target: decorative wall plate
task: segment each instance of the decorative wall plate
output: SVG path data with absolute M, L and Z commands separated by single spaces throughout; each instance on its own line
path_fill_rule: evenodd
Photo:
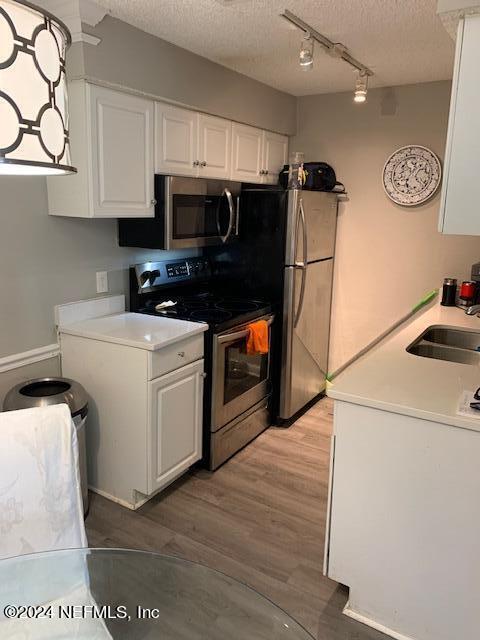
M 388 197 L 397 204 L 407 206 L 415 206 L 423 203 L 433 196 L 440 184 L 442 171 L 439 158 L 428 148 L 416 145 L 409 145 L 399 149 L 390 156 L 383 169 L 383 186 Z

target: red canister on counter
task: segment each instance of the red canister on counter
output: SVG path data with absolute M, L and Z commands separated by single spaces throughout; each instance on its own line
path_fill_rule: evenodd
M 475 296 L 476 283 L 473 281 L 463 281 L 460 288 L 460 292 L 459 296 L 466 306 L 472 304 L 474 300 Z

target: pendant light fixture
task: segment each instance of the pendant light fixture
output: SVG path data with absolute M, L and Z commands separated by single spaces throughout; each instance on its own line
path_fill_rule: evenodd
M 0 0 L 0 175 L 52 175 L 76 172 L 70 163 L 68 120 L 68 107 L 65 68 L 65 53 L 71 42 L 70 33 L 64 24 L 48 12 L 24 0 Z
M 314 41 L 310 34 L 311 33 L 306 32 L 302 40 L 301 45 L 299 57 L 299 64 L 303 70 L 313 70 L 313 63 Z
M 358 103 L 362 103 L 366 102 L 367 97 L 368 85 L 368 76 L 365 72 L 359 71 L 357 77 L 354 94 L 354 99 L 353 97 L 354 102 Z

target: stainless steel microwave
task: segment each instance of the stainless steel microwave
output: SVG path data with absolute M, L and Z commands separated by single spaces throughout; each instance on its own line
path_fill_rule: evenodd
M 236 182 L 198 178 L 187 178 L 159 175 L 155 175 L 155 218 L 131 219 L 121 219 L 118 226 L 120 246 L 126 246 L 168 250 L 217 245 L 229 242 L 238 235 L 239 209 L 241 183 Z

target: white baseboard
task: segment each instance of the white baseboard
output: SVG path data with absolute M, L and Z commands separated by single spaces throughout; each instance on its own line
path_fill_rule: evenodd
M 58 356 L 60 353 L 60 348 L 59 344 L 56 343 L 42 347 L 0 358 L 0 373 L 2 373 L 16 369 Z
M 396 640 L 417 640 L 409 636 L 407 636 L 391 629 L 378 622 L 359 613 L 350 608 L 349 602 L 348 601 L 343 610 L 343 614 L 363 624 L 381 632 L 386 635 L 390 636 Z

